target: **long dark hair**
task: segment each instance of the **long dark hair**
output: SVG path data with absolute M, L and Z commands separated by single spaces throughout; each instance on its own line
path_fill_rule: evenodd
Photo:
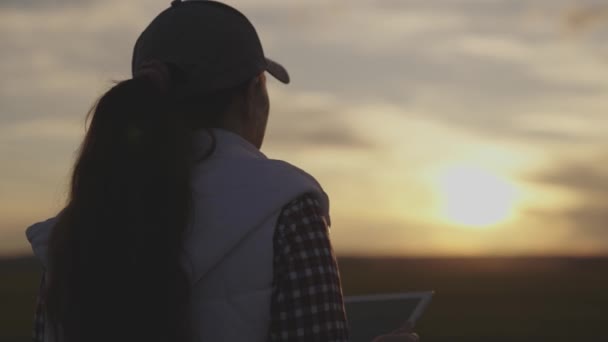
M 186 341 L 189 337 L 189 281 L 180 264 L 182 242 L 191 218 L 192 198 L 190 182 L 192 166 L 199 158 L 194 155 L 192 139 L 196 130 L 215 126 L 236 95 L 244 90 L 248 82 L 230 89 L 179 99 L 171 89 L 178 80 L 171 72 L 169 87 L 160 86 L 155 78 L 144 75 L 118 83 L 102 96 L 90 114 L 90 123 L 73 170 L 69 200 L 52 232 L 49 249 L 50 262 L 47 289 L 47 313 L 57 335 L 65 342 L 100 341 Z

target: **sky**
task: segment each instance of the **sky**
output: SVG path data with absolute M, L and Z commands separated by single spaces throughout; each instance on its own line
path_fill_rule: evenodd
M 226 2 L 243 11 L 257 28 L 267 55 L 287 66 L 293 82 L 288 87 L 270 79 L 271 115 L 263 150 L 271 158 L 286 160 L 316 176 L 331 198 L 332 242 L 338 254 L 387 255 L 592 255 L 608 253 L 608 6 L 599 1 L 581 0 L 235 0 Z M 129 78 L 130 55 L 137 36 L 156 14 L 168 6 L 168 0 L 5 0 L 0 3 L 0 149 L 0 255 L 30 253 L 23 231 L 28 225 L 55 214 L 65 203 L 70 170 L 85 130 L 84 117 L 95 100 L 117 80 Z

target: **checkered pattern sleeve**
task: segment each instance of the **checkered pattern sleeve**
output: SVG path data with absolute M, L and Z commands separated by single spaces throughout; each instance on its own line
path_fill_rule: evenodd
M 43 295 L 44 295 L 45 278 L 46 272 L 43 272 L 40 285 L 39 292 L 37 299 L 36 309 L 34 317 L 34 323 L 32 337 L 32 342 L 44 342 L 45 322 L 44 299 Z
M 304 195 L 285 206 L 278 220 L 274 238 L 274 274 L 271 310 L 272 319 L 270 337 L 270 341 L 308 341 L 339 342 L 348 341 L 348 328 L 344 309 L 340 278 L 336 260 L 330 243 L 328 226 L 322 215 L 319 202 L 310 195 Z

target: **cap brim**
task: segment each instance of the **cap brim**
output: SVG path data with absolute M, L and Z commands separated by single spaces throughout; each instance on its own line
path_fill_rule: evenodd
M 281 82 L 285 84 L 289 84 L 290 83 L 290 79 L 289 75 L 287 71 L 283 66 L 276 62 L 268 58 L 266 58 L 267 65 L 266 67 L 266 71 L 267 71 L 274 77 Z

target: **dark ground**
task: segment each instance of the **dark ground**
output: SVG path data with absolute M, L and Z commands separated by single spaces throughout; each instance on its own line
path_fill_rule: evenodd
M 559 341 L 580 342 L 608 341 L 608 258 L 535 258 L 397 259 L 341 258 L 340 263 L 345 295 L 391 292 L 435 290 L 436 294 L 429 308 L 419 322 L 417 330 L 424 342 L 460 341 L 464 342 L 539 341 L 555 342 Z M 0 260 L 0 342 L 30 341 L 33 310 L 39 278 L 39 266 L 32 258 Z

